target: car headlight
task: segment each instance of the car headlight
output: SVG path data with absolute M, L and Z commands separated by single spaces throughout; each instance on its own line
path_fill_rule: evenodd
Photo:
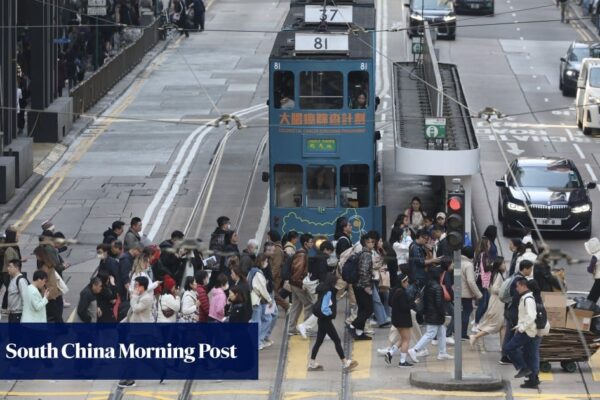
M 588 96 L 588 99 L 587 103 L 590 104 L 600 104 L 600 98 L 593 96 Z
M 585 204 L 580 206 L 574 207 L 571 209 L 572 213 L 581 213 L 588 212 L 591 210 L 591 206 L 589 204 Z
M 456 20 L 456 16 L 452 15 L 451 15 L 444 16 L 443 20 L 447 22 Z
M 526 208 L 522 205 L 517 204 L 510 202 L 508 202 L 507 205 L 508 209 L 513 211 L 520 212 L 526 212 Z
M 410 18 L 418 21 L 422 21 L 423 20 L 423 16 L 419 14 L 411 14 Z
M 577 72 L 573 70 L 566 70 L 565 74 L 570 77 L 578 75 L 577 74 Z

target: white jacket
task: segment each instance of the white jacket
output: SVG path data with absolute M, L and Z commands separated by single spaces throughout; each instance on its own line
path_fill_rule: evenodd
M 531 292 L 528 292 L 521 296 L 518 309 L 518 322 L 516 326 L 516 330 L 522 333 L 526 333 L 529 337 L 533 338 L 538 334 L 537 329 L 535 321 L 537 313 L 536 304 L 535 298 Z
M 395 250 L 397 259 L 398 265 L 408 264 L 409 252 L 410 245 L 412 242 L 412 238 L 408 235 L 404 235 L 401 240 L 393 244 L 393 249 Z
M 255 273 L 251 282 L 248 283 L 252 286 L 251 298 L 252 306 L 259 305 L 262 299 L 268 303 L 272 302 L 271 296 L 269 294 L 267 290 L 266 283 L 266 279 L 262 271 L 260 271 Z
M 158 305 L 157 322 L 162 323 L 172 322 L 172 323 L 176 322 L 177 318 L 177 313 L 179 312 L 181 304 L 181 300 L 178 296 L 176 297 L 171 294 L 164 294 L 159 297 L 158 301 Z M 172 316 L 168 318 L 163 314 L 162 310 L 173 310 L 174 312 Z
M 180 310 L 181 314 L 186 315 L 192 314 L 197 311 L 197 307 L 196 303 L 197 299 L 197 292 L 194 290 L 189 290 L 184 292 L 182 296 L 181 303 L 181 308 Z
M 154 300 L 154 295 L 152 291 L 146 290 L 141 296 L 136 293 L 132 293 L 130 301 L 130 309 L 128 315 L 127 322 L 134 323 L 150 323 L 154 322 L 154 318 L 152 312 Z
M 522 255 L 517 258 L 516 263 L 516 271 L 520 270 L 519 269 L 519 266 L 521 261 L 526 260 L 531 261 L 534 265 L 536 261 L 538 256 L 530 249 L 528 247 Z M 525 277 L 529 280 L 533 279 L 534 274 L 533 273 L 535 266 L 532 270 L 531 275 Z

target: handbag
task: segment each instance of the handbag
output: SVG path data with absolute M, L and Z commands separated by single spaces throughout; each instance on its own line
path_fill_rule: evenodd
M 169 308 L 168 307 L 166 311 L 163 307 L 162 309 L 162 294 L 159 299 L 159 307 L 164 317 L 167 318 L 167 319 L 172 317 L 175 313 L 175 311 Z
M 442 288 L 443 293 L 443 297 L 444 301 L 449 302 L 451 301 L 451 297 L 449 292 L 443 282 L 445 277 L 446 271 L 444 271 L 441 276 L 440 279 L 440 285 Z
M 379 288 L 381 290 L 389 290 L 390 286 L 391 286 L 390 275 L 389 270 L 388 272 L 387 268 L 383 268 L 379 271 L 380 275 Z
M 178 322 L 184 322 L 188 323 L 197 322 L 198 320 L 198 312 L 197 310 L 193 312 L 188 314 L 184 314 L 181 312 L 178 313 Z M 181 306 L 183 302 L 183 299 L 187 293 L 187 291 L 181 298 Z M 179 308 L 182 309 L 183 307 Z
M 596 268 L 597 260 L 596 256 L 592 256 L 590 263 L 587 268 L 587 272 L 591 274 L 594 274 Z
M 315 294 L 316 292 L 316 287 L 318 286 L 319 282 L 318 280 L 314 280 L 314 281 L 310 279 L 310 274 L 307 274 L 304 278 L 302 282 L 302 286 L 304 290 L 311 294 Z

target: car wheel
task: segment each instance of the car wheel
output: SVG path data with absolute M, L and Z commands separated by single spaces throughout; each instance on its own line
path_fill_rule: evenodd
M 583 129 L 582 130 L 584 135 L 588 135 L 588 136 L 592 134 L 592 128 L 587 127 L 583 127 Z
M 582 122 L 578 119 L 577 120 L 577 125 L 580 130 L 581 128 L 582 130 L 583 126 Z

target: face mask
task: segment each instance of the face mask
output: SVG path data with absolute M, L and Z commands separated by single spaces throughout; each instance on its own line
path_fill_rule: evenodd
M 226 286 L 222 289 L 225 291 L 227 291 L 229 289 L 229 285 L 224 285 Z
M 231 224 L 227 224 L 226 226 L 226 230 L 229 230 L 227 231 L 231 230 Z

